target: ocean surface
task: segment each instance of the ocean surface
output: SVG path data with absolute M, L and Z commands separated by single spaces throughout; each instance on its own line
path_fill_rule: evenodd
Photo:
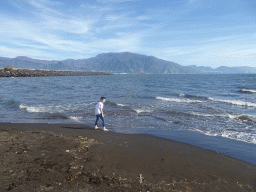
M 107 100 L 104 106 L 104 111 L 106 122 L 106 127 L 111 131 L 130 134 L 147 134 L 188 143 L 234 157 L 256 165 L 256 74 L 219 75 L 215 74 L 207 75 L 155 75 L 151 74 L 141 75 L 120 75 L 102 76 L 49 77 L 0 78 L 0 122 L 48 123 L 75 123 L 93 126 L 95 121 L 94 109 L 101 96 L 105 96 Z

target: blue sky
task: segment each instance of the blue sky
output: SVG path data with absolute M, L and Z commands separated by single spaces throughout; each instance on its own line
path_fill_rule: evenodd
M 25 56 L 37 59 L 49 60 L 84 59 L 93 57 L 100 53 L 117 52 L 131 52 L 151 56 L 185 65 L 209 66 L 215 68 L 219 66 L 251 66 L 256 67 L 256 0 L 158 0 L 86 0 L 74 1 L 66 0 L 62 1 L 40 0 L 0 0 L 0 57 L 10 57 Z

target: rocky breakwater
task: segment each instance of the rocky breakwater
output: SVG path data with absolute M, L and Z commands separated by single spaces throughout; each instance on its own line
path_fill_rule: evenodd
M 0 69 L 0 77 L 33 77 L 52 76 L 83 76 L 102 75 L 112 75 L 111 73 L 103 72 L 97 72 L 79 71 L 66 71 L 52 70 L 48 70 L 30 69 L 9 69 L 3 68 L 5 69 Z

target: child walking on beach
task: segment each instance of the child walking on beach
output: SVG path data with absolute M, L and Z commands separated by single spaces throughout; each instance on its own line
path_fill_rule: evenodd
M 103 125 L 103 129 L 104 131 L 108 131 L 110 130 L 106 129 L 105 125 L 105 121 L 103 111 L 103 106 L 106 100 L 106 98 L 105 97 L 101 97 L 100 100 L 101 101 L 97 103 L 95 107 L 96 122 L 95 123 L 95 129 L 98 129 L 97 123 L 98 125 L 99 118 L 101 118 Z

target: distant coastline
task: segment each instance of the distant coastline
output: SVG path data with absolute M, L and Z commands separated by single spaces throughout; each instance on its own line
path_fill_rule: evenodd
M 33 69 L 51 70 L 72 71 L 85 71 L 102 72 L 102 71 L 115 74 L 256 74 L 256 68 L 254 67 L 240 66 L 242 67 L 233 67 L 221 66 L 217 68 L 213 68 L 209 66 L 202 66 L 190 65 L 184 66 L 174 62 L 161 59 L 151 56 L 141 55 L 136 53 L 124 52 L 118 53 L 106 53 L 97 55 L 97 56 L 85 59 L 68 59 L 60 61 L 54 60 L 44 60 L 34 59 L 24 56 L 19 56 L 15 58 L 10 58 L 0 57 L 0 68 L 3 68 L 9 65 L 16 68 Z
M 112 75 L 111 73 L 105 72 L 98 72 L 80 71 L 73 71 L 55 70 L 49 70 L 31 69 L 17 69 L 13 68 L 9 69 L 5 68 L 4 69 L 0 69 L 0 77 L 35 77 L 54 76 L 84 76 L 103 75 Z

